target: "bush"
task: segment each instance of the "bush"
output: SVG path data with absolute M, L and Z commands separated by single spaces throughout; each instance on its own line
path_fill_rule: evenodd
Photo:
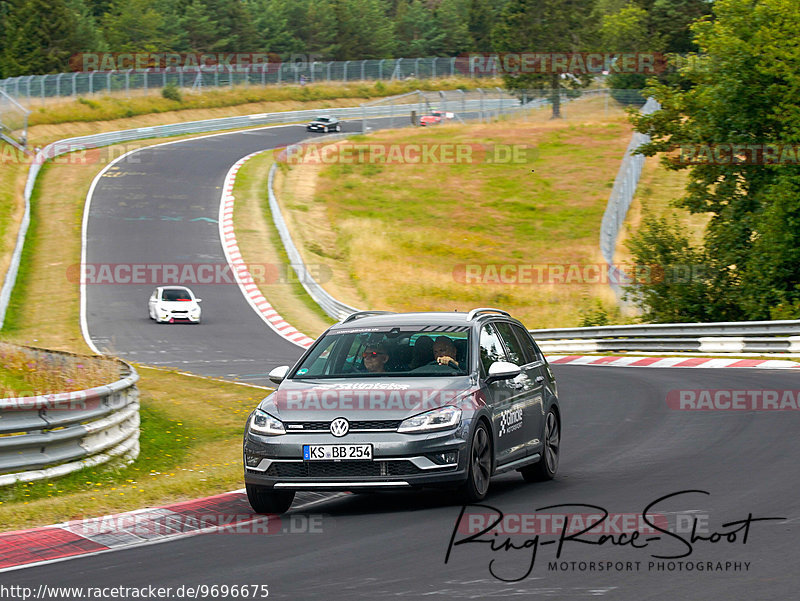
M 164 87 L 161 92 L 162 96 L 166 99 L 178 102 L 182 102 L 182 96 L 180 91 L 176 85 L 171 83 Z
M 602 304 L 600 300 L 595 299 L 595 300 L 592 306 L 586 308 L 580 309 L 581 320 L 580 321 L 580 327 L 604 326 L 609 324 L 609 316 Z

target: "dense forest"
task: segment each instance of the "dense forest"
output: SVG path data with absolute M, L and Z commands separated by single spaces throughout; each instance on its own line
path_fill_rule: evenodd
M 688 24 L 711 11 L 709 0 L 0 0 L 0 78 L 70 71 L 69 57 L 82 52 L 202 52 L 274 53 L 286 58 L 293 54 L 313 54 L 321 60 L 347 60 L 400 57 L 455 56 L 469 52 L 492 52 L 518 48 L 534 52 L 622 51 L 685 52 L 693 49 Z M 539 31 L 517 31 L 514 24 L 519 14 L 531 14 Z M 635 79 L 619 83 L 629 87 L 641 87 L 645 81 Z

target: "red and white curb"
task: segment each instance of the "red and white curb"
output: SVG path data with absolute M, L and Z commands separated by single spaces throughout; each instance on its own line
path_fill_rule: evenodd
M 299 331 L 283 319 L 267 300 L 260 291 L 242 257 L 234 231 L 233 219 L 234 203 L 233 188 L 235 183 L 236 175 L 243 164 L 251 158 L 266 151 L 258 151 L 242 158 L 235 163 L 228 172 L 224 182 L 220 205 L 219 220 L 219 233 L 226 259 L 243 294 L 250 305 L 266 324 L 282 337 L 299 346 L 307 349 L 315 340 L 307 336 Z
M 82 555 L 93 554 L 181 537 L 216 531 L 237 530 L 258 520 L 265 522 L 249 529 L 270 532 L 270 528 L 275 529 L 274 516 L 265 516 L 254 514 L 243 491 L 229 493 L 170 505 L 164 507 L 143 509 L 125 513 L 72 521 L 28 530 L 0 533 L 0 572 L 34 564 L 48 563 Z M 273 517 L 273 524 L 268 523 Z
M 67 560 L 78 557 L 143 546 L 203 534 L 250 534 L 257 535 L 280 534 L 291 530 L 290 521 L 275 515 L 254 514 L 243 489 L 209 497 L 171 504 L 163 507 L 149 508 L 111 515 L 77 520 L 33 529 L 0 533 L 0 572 L 4 572 Z M 300 504 L 295 503 L 292 510 L 299 510 L 342 496 L 346 493 L 328 494 L 305 492 Z
M 760 368 L 775 369 L 800 368 L 800 363 L 787 360 L 765 360 L 692 357 L 688 358 L 678 357 L 624 357 L 602 356 L 564 355 L 553 355 L 547 354 L 548 363 L 555 365 L 579 365 L 625 367 L 678 368 Z

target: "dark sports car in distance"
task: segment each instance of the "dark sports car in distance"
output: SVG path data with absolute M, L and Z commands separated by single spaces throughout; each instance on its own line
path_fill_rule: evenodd
M 307 124 L 307 131 L 319 131 L 325 133 L 333 131 L 340 132 L 341 130 L 341 125 L 339 120 L 337 117 L 326 115 L 319 116 L 313 121 Z
M 280 385 L 255 408 L 248 418 L 243 440 L 244 476 L 249 503 L 259 513 L 287 512 L 298 490 L 392 490 L 427 487 L 454 488 L 466 503 L 484 499 L 492 476 L 516 469 L 526 481 L 549 480 L 556 476 L 560 451 L 561 416 L 555 379 L 544 356 L 524 326 L 503 310 L 483 308 L 468 312 L 395 313 L 368 311 L 354 313 L 322 334 L 293 367 L 283 366 L 273 369 L 269 378 Z

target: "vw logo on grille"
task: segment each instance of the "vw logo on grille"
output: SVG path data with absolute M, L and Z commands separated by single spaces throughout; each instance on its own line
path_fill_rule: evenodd
M 347 434 L 349 430 L 349 422 L 344 418 L 336 418 L 331 422 L 330 426 L 330 430 L 333 436 L 341 437 Z

